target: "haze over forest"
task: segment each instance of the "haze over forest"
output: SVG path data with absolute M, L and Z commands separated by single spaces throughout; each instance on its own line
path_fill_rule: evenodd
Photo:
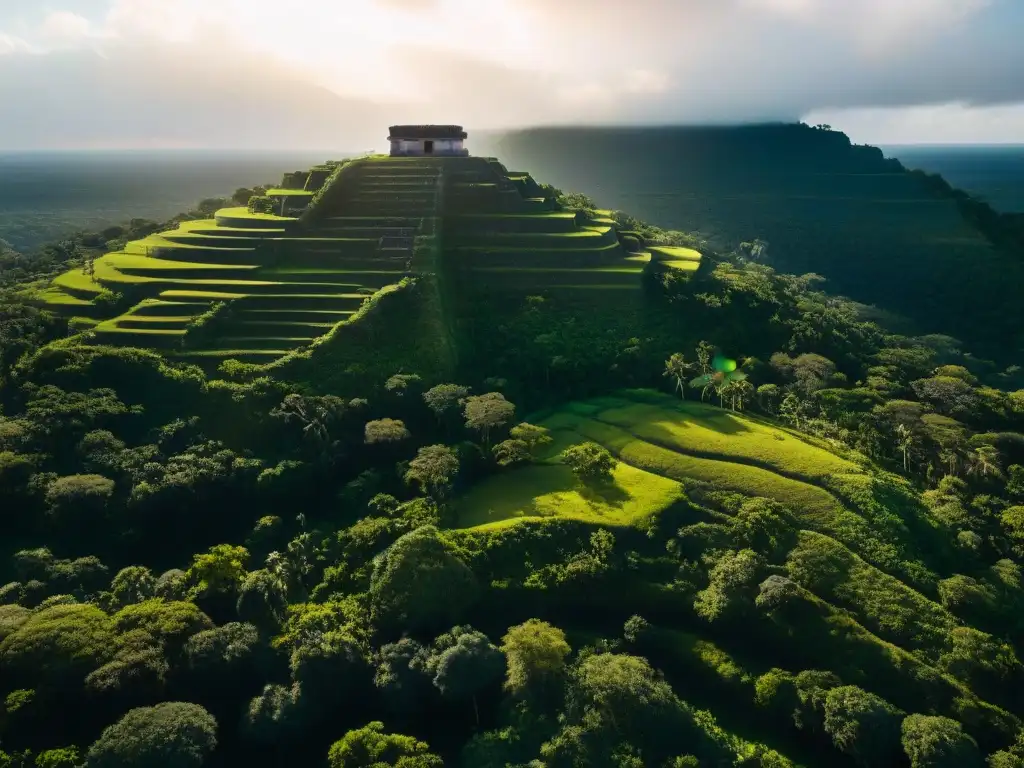
M 1012 143 L 1024 135 L 1024 52 L 1017 33 L 1024 21 L 1024 6 L 1014 0 L 861 0 L 637 0 L 627 5 L 609 0 L 345 0 L 310 0 L 283 13 L 281 4 L 257 0 L 65 0 L 29 4 L 4 1 L 0 3 L 0 100 L 17 106 L 0 126 L 0 149 L 207 147 L 362 150 L 382 144 L 382 127 L 395 122 L 459 122 L 476 129 L 571 123 L 689 124 L 803 120 L 833 124 L 859 142 L 882 144 L 923 143 Z

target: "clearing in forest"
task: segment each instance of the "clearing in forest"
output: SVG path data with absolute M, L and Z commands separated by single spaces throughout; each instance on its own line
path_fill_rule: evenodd
M 860 466 L 771 423 L 701 403 L 683 401 L 649 390 L 626 390 L 614 396 L 570 403 L 536 419 L 550 431 L 553 441 L 538 463 L 502 473 L 469 490 L 457 502 L 458 527 L 469 527 L 506 520 L 529 519 L 557 515 L 613 524 L 628 524 L 667 508 L 674 500 L 665 483 L 684 487 L 693 485 L 775 499 L 791 508 L 808 527 L 832 534 L 843 540 L 869 535 L 869 521 L 843 503 L 831 490 L 837 478 L 867 480 L 870 476 Z M 620 461 L 612 483 L 622 492 L 600 497 L 597 491 L 586 490 L 560 462 L 559 456 L 567 446 L 589 440 L 603 445 Z

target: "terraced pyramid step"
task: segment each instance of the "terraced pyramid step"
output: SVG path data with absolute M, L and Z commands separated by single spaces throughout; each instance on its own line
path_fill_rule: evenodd
M 268 272 L 265 276 L 269 279 L 278 280 L 287 285 L 318 283 L 336 285 L 340 284 L 364 288 L 379 288 L 399 281 L 408 273 L 403 269 L 382 270 L 345 269 L 347 265 L 343 262 L 339 262 L 339 269 L 316 271 L 310 269 Z
M 334 323 L 319 323 L 304 321 L 281 320 L 281 321 L 240 319 L 231 322 L 225 326 L 225 334 L 231 337 L 267 337 L 265 336 L 315 338 L 327 332 L 333 327 Z
M 285 294 L 254 296 L 238 296 L 242 309 L 257 308 L 317 309 L 357 311 L 368 296 L 364 294 Z
M 331 326 L 337 323 L 348 319 L 354 314 L 354 310 L 308 309 L 282 308 L 275 309 L 259 308 L 251 308 L 243 311 L 240 316 L 247 319 L 272 321 L 293 322 L 325 323 Z
M 119 329 L 169 330 L 179 330 L 184 331 L 188 324 L 195 319 L 193 315 L 174 316 L 166 315 L 127 315 L 117 319 L 116 324 Z
M 302 336 L 252 337 L 238 336 L 220 337 L 219 342 L 236 349 L 245 350 L 261 349 L 268 351 L 272 350 L 279 353 L 282 349 L 288 351 L 308 344 L 313 338 Z
M 247 207 L 221 209 L 215 213 L 215 221 L 218 226 L 243 229 L 283 228 L 286 232 L 296 225 L 298 220 L 296 217 L 281 216 L 270 214 L 258 214 L 249 212 Z
M 493 213 L 464 214 L 446 217 L 445 224 L 447 232 L 456 237 L 469 233 L 571 232 L 577 230 L 576 213 L 559 213 L 533 215 L 518 213 L 507 214 Z
M 505 248 L 521 247 L 528 250 L 540 248 L 558 248 L 563 247 L 571 249 L 606 246 L 618 243 L 618 239 L 614 229 L 609 226 L 599 229 L 585 229 L 572 232 L 563 232 L 553 233 L 541 232 L 467 233 L 453 237 L 453 242 L 460 246 L 483 248 L 490 246 Z

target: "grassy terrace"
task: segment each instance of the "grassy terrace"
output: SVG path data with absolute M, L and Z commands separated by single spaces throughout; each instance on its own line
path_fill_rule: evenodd
M 432 203 L 436 168 L 429 164 L 403 163 L 400 179 L 389 173 L 389 164 L 374 161 L 349 173 L 318 221 L 304 223 L 294 216 L 252 213 L 245 208 L 220 209 L 212 219 L 184 222 L 175 228 L 127 244 L 123 251 L 104 255 L 93 262 L 91 274 L 81 267 L 59 276 L 37 299 L 60 313 L 99 318 L 92 330 L 96 342 L 158 348 L 174 355 L 214 362 L 230 357 L 268 362 L 308 343 L 354 315 L 371 294 L 399 281 L 410 271 L 408 248 L 381 249 L 381 237 L 419 224 L 418 212 Z M 198 346 L 184 343 L 189 326 L 220 301 L 229 305 L 215 320 L 215 330 Z M 268 195 L 312 199 L 316 190 L 279 189 L 270 190 Z M 113 294 L 123 296 L 115 315 L 96 299 Z M 417 187 L 403 183 L 408 177 L 420 180 Z
M 509 175 L 500 162 L 485 158 L 424 159 L 373 157 L 354 161 L 333 176 L 330 186 L 315 194 L 332 169 L 315 168 L 318 178 L 301 191 L 284 186 L 267 191 L 270 196 L 298 198 L 313 206 L 300 217 L 252 213 L 246 208 L 222 208 L 212 219 L 182 222 L 172 230 L 156 233 L 94 260 L 91 273 L 80 267 L 60 275 L 37 299 L 57 312 L 97 320 L 91 335 L 98 342 L 161 348 L 178 355 L 210 361 L 237 355 L 262 362 L 307 344 L 355 314 L 371 294 L 411 273 L 412 238 L 424 219 L 437 213 L 438 178 L 442 168 L 446 180 L 443 229 L 451 274 L 514 292 L 550 291 L 602 302 L 605 291 L 638 290 L 643 270 L 650 268 L 696 269 L 701 254 L 685 249 L 652 247 L 648 252 L 632 253 L 623 247 L 610 211 L 598 210 L 593 218 L 552 208 L 528 173 Z M 221 301 L 229 305 L 200 346 L 185 340 L 189 326 Z
M 585 491 L 570 474 L 539 471 L 535 465 L 501 474 L 474 488 L 456 503 L 460 528 L 539 519 L 562 513 L 551 498 L 572 498 L 565 508 L 573 518 L 612 524 L 627 524 L 664 509 L 666 495 L 640 495 L 628 487 L 639 472 L 661 489 L 667 480 L 689 489 L 707 489 L 775 499 L 797 513 L 803 527 L 831 537 L 861 552 L 863 557 L 882 569 L 896 569 L 897 551 L 914 549 L 913 538 L 902 524 L 893 525 L 893 513 L 912 520 L 920 513 L 913 505 L 897 508 L 904 496 L 896 484 L 884 488 L 857 464 L 776 425 L 701 403 L 680 400 L 646 390 L 628 390 L 618 396 L 573 403 L 532 418 L 550 430 L 553 441 L 539 466 L 558 465 L 560 452 L 573 443 L 592 441 L 604 445 L 624 466 L 612 485 Z

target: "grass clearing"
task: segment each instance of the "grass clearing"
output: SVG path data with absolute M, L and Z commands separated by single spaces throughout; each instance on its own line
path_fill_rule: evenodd
M 456 514 L 459 528 L 501 525 L 523 520 L 539 520 L 555 517 L 574 519 L 597 524 L 628 525 L 668 508 L 683 497 L 683 487 L 678 483 L 621 463 L 614 470 L 612 482 L 602 487 L 592 489 L 582 486 L 568 467 L 558 464 L 534 465 L 501 473 L 474 487 L 456 501 Z
M 862 470 L 854 463 L 770 425 L 706 404 L 675 399 L 651 392 L 640 396 L 654 398 L 655 402 L 637 402 L 623 397 L 621 405 L 602 410 L 594 417 L 626 430 L 637 437 L 670 448 L 690 453 L 711 454 L 732 460 L 747 460 L 773 470 L 821 481 L 833 474 L 842 473 L 862 474 Z
M 553 431 L 553 448 L 562 450 L 572 444 L 589 440 L 602 444 L 623 462 L 650 473 L 682 483 L 695 482 L 708 484 L 719 490 L 733 491 L 746 495 L 773 498 L 788 506 L 812 525 L 830 529 L 829 521 L 846 510 L 826 491 L 811 484 L 780 476 L 766 469 L 732 462 L 727 459 L 713 459 L 691 456 L 649 443 L 615 426 L 572 414 L 559 414 L 541 423 Z

